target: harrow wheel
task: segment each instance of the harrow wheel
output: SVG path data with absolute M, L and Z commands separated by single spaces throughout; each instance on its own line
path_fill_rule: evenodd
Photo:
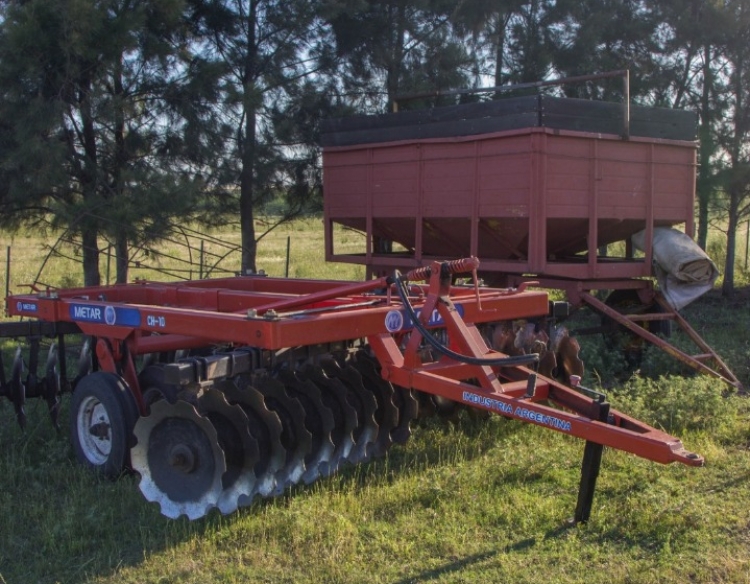
M 10 390 L 9 395 L 10 399 L 14 406 L 18 423 L 21 428 L 25 430 L 26 422 L 25 404 L 26 398 L 26 387 L 23 379 L 24 367 L 23 357 L 21 347 L 18 347 L 13 361 L 9 385 Z
M 58 359 L 57 344 L 52 344 L 49 350 L 45 370 L 45 375 L 43 389 L 43 396 L 47 403 L 51 420 L 55 428 L 59 431 L 60 394 L 61 386 L 60 375 L 58 365 Z
M 326 469 L 331 459 L 335 448 L 331 436 L 334 425 L 333 413 L 323 402 L 322 396 L 319 388 L 310 382 L 301 380 L 294 371 L 283 370 L 278 373 L 278 379 L 283 384 L 289 395 L 301 403 L 305 412 L 305 426 L 312 436 L 312 445 L 310 453 L 305 457 L 305 470 L 301 480 L 306 484 L 310 484 L 319 478 L 322 470 Z
M 394 394 L 393 386 L 389 383 L 381 384 L 379 380 L 379 375 L 374 370 L 371 362 L 364 359 L 357 359 L 351 367 L 358 373 L 363 389 L 373 394 L 377 402 L 377 409 L 375 413 L 375 418 L 379 428 L 378 436 L 373 448 L 373 456 L 378 457 L 384 456 L 394 442 L 392 434 L 399 424 L 399 411 L 393 400 Z
M 368 387 L 372 387 L 375 392 L 381 395 L 382 401 L 390 411 L 390 403 L 397 409 L 398 420 L 390 434 L 393 442 L 401 444 L 406 443 L 411 435 L 411 423 L 418 418 L 419 410 L 419 405 L 414 393 L 410 390 L 395 386 L 383 378 L 380 372 L 380 366 L 374 358 L 364 351 L 359 351 L 356 355 L 356 367 L 361 373 Z
M 85 466 L 112 478 L 119 476 L 128 466 L 133 427 L 137 416 L 137 408 L 128 388 L 124 381 L 115 374 L 103 372 L 97 372 L 85 376 L 78 383 L 72 397 L 70 415 L 70 427 L 71 439 L 77 459 Z
M 218 504 L 224 490 L 222 480 L 227 468 L 224 452 L 219 444 L 219 435 L 209 419 L 201 414 L 188 402 L 179 400 L 173 405 L 162 399 L 152 405 L 150 414 L 139 419 L 134 431 L 137 441 L 131 452 L 133 467 L 141 476 L 140 490 L 148 501 L 160 503 L 161 514 L 174 519 L 184 514 L 191 520 L 202 517 Z
M 180 389 L 178 386 L 167 384 L 164 380 L 164 364 L 153 364 L 145 367 L 138 375 L 138 379 L 144 402 L 148 409 L 154 403 L 159 400 L 164 399 L 171 403 L 176 403 Z

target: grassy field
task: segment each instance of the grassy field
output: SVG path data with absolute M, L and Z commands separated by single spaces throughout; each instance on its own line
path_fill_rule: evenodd
M 36 399 L 27 404 L 29 423 L 25 433 L 17 427 L 11 403 L 0 401 L 0 583 L 306 583 L 493 583 L 502 582 L 619 583 L 750 582 L 750 403 L 709 378 L 689 375 L 658 351 L 648 351 L 638 372 L 627 373 L 621 355 L 609 353 L 599 337 L 582 338 L 587 384 L 606 389 L 613 406 L 681 437 L 686 447 L 705 455 L 706 467 L 661 466 L 618 451 L 606 450 L 590 522 L 577 527 L 568 523 L 575 509 L 583 442 L 549 431 L 498 417 L 483 421 L 465 415 L 457 420 L 428 419 L 415 426 L 409 443 L 392 448 L 386 458 L 344 470 L 308 487 L 295 488 L 279 498 L 259 501 L 229 517 L 213 513 L 200 521 L 168 520 L 140 496 L 135 475 L 108 482 L 82 470 L 74 461 L 65 426 L 59 436 L 49 424 L 45 403 Z M 744 288 L 731 303 L 712 293 L 687 308 L 684 315 L 725 360 L 746 385 L 750 385 L 750 297 Z M 309 220 L 275 232 L 261 245 L 259 266 L 276 276 L 285 272 L 287 237 L 291 237 L 290 276 L 354 279 L 364 276 L 358 267 L 325 265 L 319 222 Z M 5 243 L 12 246 L 11 289 L 34 278 L 46 243 L 34 238 L 16 238 Z M 44 280 L 74 282 L 78 271 L 63 263 L 50 265 Z

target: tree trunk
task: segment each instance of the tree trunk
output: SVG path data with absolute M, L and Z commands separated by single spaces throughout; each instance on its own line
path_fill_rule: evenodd
M 79 95 L 83 142 L 85 157 L 81 179 L 83 196 L 85 201 L 87 210 L 93 210 L 96 214 L 97 202 L 98 163 L 96 136 L 90 99 L 91 83 L 89 79 L 82 79 Z M 89 286 L 98 286 L 101 280 L 99 265 L 98 233 L 97 220 L 95 216 L 87 215 L 81 218 L 81 227 L 84 279 L 84 285 Z
M 240 176 L 240 214 L 242 257 L 242 274 L 257 272 L 256 261 L 257 244 L 255 239 L 254 216 L 254 176 L 257 110 L 256 80 L 257 52 L 255 35 L 256 23 L 256 0 L 251 0 L 248 13 L 247 30 L 247 50 L 243 74 L 244 124 L 241 143 L 241 156 L 242 168 Z
M 123 171 L 127 163 L 127 153 L 125 147 L 125 118 L 123 110 L 124 94 L 122 79 L 122 54 L 115 64 L 113 76 L 115 100 L 115 109 L 114 113 L 115 123 L 114 132 L 115 136 L 115 148 L 114 167 L 112 171 L 116 204 L 123 204 L 124 190 Z M 117 233 L 115 246 L 116 252 L 116 283 L 126 283 L 128 279 L 128 237 L 125 231 L 126 225 L 121 226 L 115 226 Z
M 84 286 L 96 286 L 100 285 L 99 256 L 97 230 L 89 225 L 86 225 L 81 228 L 84 282 Z
M 116 283 L 126 283 L 128 279 L 128 267 L 129 248 L 128 239 L 125 234 L 119 234 L 115 242 L 116 264 Z
M 507 22 L 507 17 L 504 13 L 498 12 L 495 16 L 495 24 L 496 28 L 495 33 L 495 58 L 496 62 L 495 66 L 494 83 L 496 87 L 502 86 L 503 80 L 503 73 L 504 55 Z M 499 99 L 503 97 L 503 92 L 496 92 L 494 98 Z
M 734 292 L 734 270 L 736 255 L 736 239 L 738 224 L 739 201 L 741 196 L 735 188 L 731 188 L 730 195 L 727 238 L 726 257 L 724 269 L 724 277 L 722 287 L 722 295 L 728 298 L 733 296 Z
M 709 46 L 704 46 L 703 87 L 701 102 L 699 137 L 700 144 L 699 157 L 699 167 L 697 181 L 698 215 L 698 224 L 697 243 L 702 249 L 706 250 L 709 218 L 709 203 L 711 195 L 711 173 L 710 160 L 714 146 L 710 132 L 712 120 L 710 105 L 710 93 L 713 80 L 711 66 L 711 51 Z
M 394 98 L 399 94 L 400 86 L 400 79 L 403 65 L 406 18 L 404 13 L 406 9 L 403 2 L 397 1 L 389 3 L 389 20 L 393 33 L 390 37 L 391 41 L 391 45 L 388 52 L 388 59 L 386 77 L 386 83 L 388 95 L 388 107 L 390 111 Z

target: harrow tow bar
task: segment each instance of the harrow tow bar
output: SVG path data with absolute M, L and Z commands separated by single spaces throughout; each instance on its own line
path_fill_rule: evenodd
M 489 349 L 475 325 L 464 322 L 449 297 L 449 269 L 436 262 L 429 268 L 430 283 L 422 314 L 436 310 L 444 322 L 453 352 L 445 352 L 440 360 L 424 362 L 420 349 L 422 336 L 427 340 L 431 336 L 416 326 L 418 319 L 414 314 L 415 329 L 404 349 L 391 334 L 374 335 L 367 338 L 382 367 L 382 376 L 395 384 L 419 390 L 474 407 L 584 439 L 587 444 L 582 470 L 581 488 L 575 518 L 578 523 L 588 521 L 603 446 L 614 447 L 660 463 L 678 462 L 691 466 L 703 465 L 702 456 L 685 450 L 680 440 L 609 408 L 598 396 L 592 397 L 550 378 L 544 377 L 516 363 L 502 361 L 509 356 Z M 403 302 L 409 308 L 403 286 L 399 283 L 397 287 Z

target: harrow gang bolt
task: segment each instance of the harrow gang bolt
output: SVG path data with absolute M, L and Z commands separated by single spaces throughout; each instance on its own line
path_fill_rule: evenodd
M 188 446 L 184 444 L 178 444 L 171 449 L 169 462 L 172 467 L 187 474 L 193 472 L 197 465 L 197 458 L 194 451 Z

